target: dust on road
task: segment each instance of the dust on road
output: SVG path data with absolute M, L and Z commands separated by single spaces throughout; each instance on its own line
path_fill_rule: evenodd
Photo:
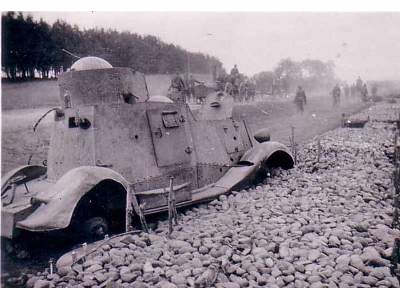
M 315 136 L 340 125 L 342 113 L 349 114 L 357 112 L 366 107 L 367 105 L 356 100 L 343 103 L 341 107 L 333 109 L 328 99 L 324 97 L 311 97 L 304 113 L 300 114 L 296 113 L 294 105 L 291 101 L 278 101 L 274 100 L 260 101 L 248 104 L 241 105 L 237 105 L 234 110 L 234 115 L 244 117 L 253 131 L 263 127 L 269 128 L 271 133 L 271 139 L 288 145 L 291 132 L 291 126 L 295 126 L 295 138 L 297 143 L 302 143 Z M 49 108 L 7 110 L 2 112 L 2 174 L 16 167 L 27 163 L 31 154 L 32 156 L 31 164 L 42 164 L 47 158 L 47 154 L 51 132 L 51 125 L 53 118 L 53 114 L 50 114 L 42 120 L 35 133 L 33 131 L 33 125 Z

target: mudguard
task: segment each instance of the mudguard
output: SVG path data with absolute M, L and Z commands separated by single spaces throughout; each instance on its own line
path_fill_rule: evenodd
M 45 174 L 46 174 L 47 168 L 43 166 L 37 165 L 25 165 L 16 168 L 8 172 L 3 176 L 2 175 L 1 191 L 2 195 L 4 193 L 12 182 L 14 182 L 19 185 L 39 177 Z
M 6 173 L 2 178 L 1 195 L 2 195 L 1 216 L 1 237 L 12 238 L 18 234 L 15 228 L 16 222 L 24 219 L 34 211 L 36 207 L 30 204 L 29 191 L 31 188 L 31 182 L 38 182 L 40 177 L 46 174 L 46 167 L 38 165 L 25 165 L 16 168 Z M 25 185 L 25 188 L 21 188 L 20 185 Z
M 280 154 L 282 158 L 282 165 L 286 168 L 291 168 L 294 164 L 294 160 L 287 147 L 281 143 L 275 142 L 265 142 L 263 143 L 257 144 L 246 152 L 236 166 L 231 167 L 222 178 L 220 178 L 217 182 L 200 189 L 193 193 L 193 201 L 200 201 L 217 197 L 230 191 L 239 189 L 250 184 L 253 177 L 268 161 L 274 154 Z
M 247 151 L 241 158 L 240 162 L 248 162 L 252 163 L 256 165 L 265 163 L 273 154 L 280 153 L 284 154 L 282 158 L 286 161 L 282 161 L 282 165 L 288 165 L 287 169 L 288 168 L 292 168 L 294 164 L 294 160 L 289 150 L 286 146 L 281 143 L 277 142 L 268 142 L 264 142 L 256 145 L 252 148 Z
M 24 220 L 17 223 L 15 227 L 32 231 L 47 231 L 65 228 L 69 226 L 74 210 L 81 198 L 95 186 L 103 180 L 113 180 L 123 185 L 126 189 L 129 183 L 118 173 L 108 168 L 89 166 L 84 166 L 70 170 L 65 174 L 53 185 L 49 186 L 49 188 L 39 193 L 33 200 L 38 201 L 42 203 L 40 207 L 35 210 L 31 215 Z

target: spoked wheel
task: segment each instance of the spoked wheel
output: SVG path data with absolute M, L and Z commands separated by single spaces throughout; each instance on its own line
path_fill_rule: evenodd
M 87 238 L 92 240 L 96 240 L 104 238 L 105 234 L 109 234 L 109 225 L 106 219 L 102 217 L 93 217 L 86 221 L 83 225 L 83 235 Z

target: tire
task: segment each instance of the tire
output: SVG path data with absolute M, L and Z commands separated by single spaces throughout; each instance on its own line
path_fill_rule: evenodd
M 270 177 L 269 169 L 267 168 L 261 167 L 256 174 L 254 180 L 253 179 L 253 184 L 256 185 L 263 183 L 268 177 Z
M 83 235 L 87 238 L 91 240 L 98 240 L 104 238 L 105 234 L 109 234 L 109 225 L 106 219 L 102 217 L 93 217 L 84 222 L 83 227 Z

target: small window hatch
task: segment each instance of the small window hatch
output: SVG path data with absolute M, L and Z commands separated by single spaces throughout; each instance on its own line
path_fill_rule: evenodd
M 177 111 L 163 111 L 162 114 L 162 118 L 163 124 L 165 128 L 172 128 L 179 127 L 179 120 Z

